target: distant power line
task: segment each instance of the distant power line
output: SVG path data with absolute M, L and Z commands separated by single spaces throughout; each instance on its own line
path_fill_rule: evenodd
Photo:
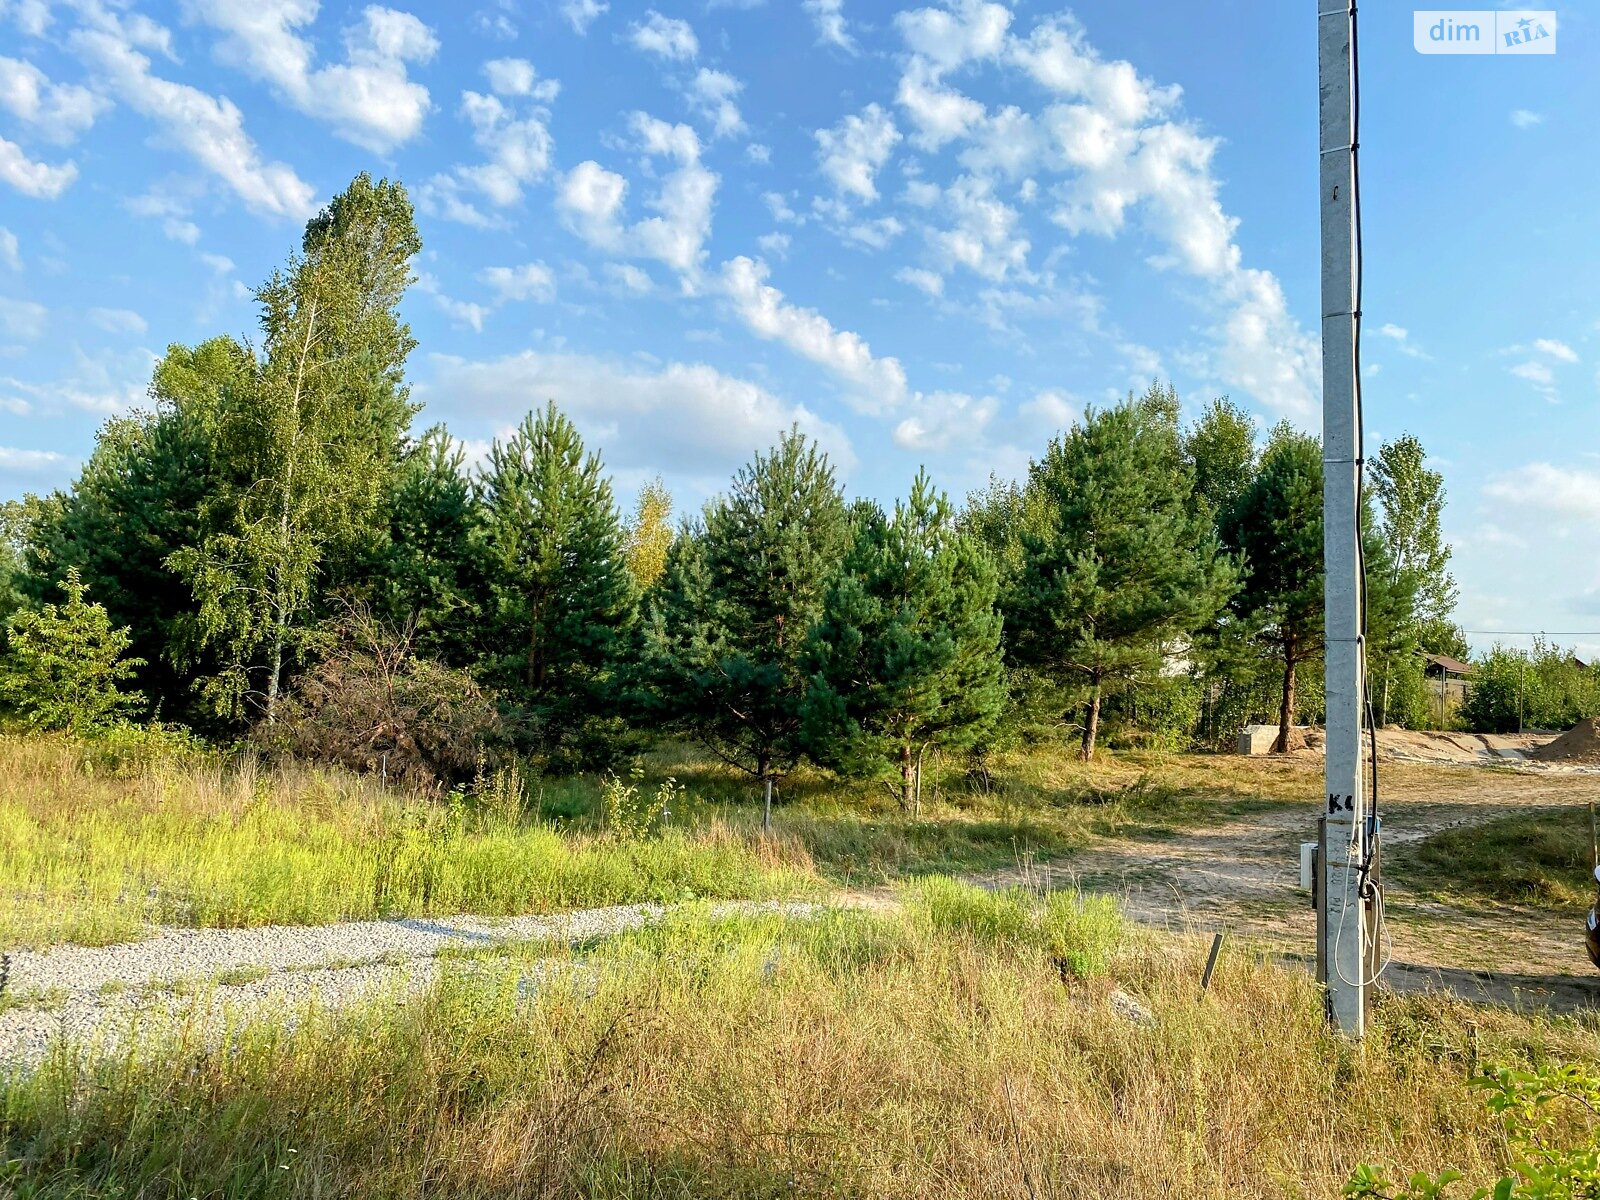
M 1481 630 L 1463 629 L 1462 633 L 1478 635 L 1572 637 L 1600 636 L 1600 631 L 1575 631 L 1545 630 L 1531 631 L 1493 630 Z

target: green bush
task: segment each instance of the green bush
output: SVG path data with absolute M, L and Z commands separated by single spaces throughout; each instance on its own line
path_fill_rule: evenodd
M 1600 715 L 1600 666 L 1579 667 L 1571 652 L 1538 638 L 1527 653 L 1498 645 L 1480 659 L 1460 715 L 1471 729 L 1487 732 L 1512 732 L 1520 728 L 1567 729 L 1585 717 Z

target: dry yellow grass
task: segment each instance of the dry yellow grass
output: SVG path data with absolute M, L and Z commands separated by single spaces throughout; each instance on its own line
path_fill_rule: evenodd
M 586 969 L 529 995 L 517 985 L 530 959 L 468 962 L 422 1001 L 304 1018 L 294 1034 L 261 1027 L 239 1033 L 227 1052 L 157 1039 L 85 1076 L 64 1064 L 3 1087 L 0 1153 L 20 1194 L 33 1196 L 678 1197 L 1276 1197 L 1332 1196 L 1360 1161 L 1458 1167 L 1482 1181 L 1497 1169 L 1500 1136 L 1467 1082 L 1475 1053 L 1505 1061 L 1596 1057 L 1600 1039 L 1584 1024 L 1523 1018 L 1439 999 L 1390 1002 L 1364 1050 L 1328 1034 L 1314 987 L 1303 977 L 1241 955 L 1226 957 L 1209 996 L 1197 988 L 1204 948 L 1127 932 L 1112 941 L 1108 976 L 1064 973 L 1052 944 L 1003 919 L 940 916 L 915 896 L 903 915 L 842 914 L 812 923 L 764 919 L 728 923 L 690 915 L 597 952 Z M 1149 1028 L 1118 1018 L 1108 1000 L 1114 986 L 1138 996 L 1155 1017 Z M 1065 940 L 1102 938 L 1105 929 L 1068 924 Z

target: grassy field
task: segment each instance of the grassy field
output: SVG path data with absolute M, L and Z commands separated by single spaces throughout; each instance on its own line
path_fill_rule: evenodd
M 1420 842 L 1410 854 L 1406 881 L 1416 890 L 1449 902 L 1507 902 L 1554 910 L 1584 910 L 1594 899 L 1590 816 L 1586 809 L 1575 804 L 1559 810 L 1518 813 L 1470 827 L 1442 831 Z
M 832 884 L 869 887 L 908 875 L 985 869 L 1063 853 L 1104 832 L 1156 838 L 1203 815 L 1278 802 L 1304 792 L 1304 778 L 1280 763 L 1189 756 L 1129 755 L 1081 765 L 1065 750 L 1010 756 L 978 787 L 953 770 L 932 771 L 921 820 L 910 821 L 881 793 L 807 769 L 783 782 L 774 833 L 761 833 L 751 781 L 686 749 L 668 747 L 643 762 L 639 787 L 648 796 L 669 776 L 682 784 L 666 836 L 630 843 L 606 836 L 600 821 L 602 781 L 591 777 L 546 781 L 486 780 L 470 794 L 442 802 L 385 791 L 375 779 L 291 764 L 275 767 L 185 748 L 124 753 L 58 739 L 0 735 L 0 946 L 126 940 L 154 923 L 215 926 L 319 922 L 384 915 L 524 913 L 637 901 L 802 895 Z
M 223 1045 L 202 1030 L 150 1031 L 132 1049 L 86 1069 L 63 1055 L 32 1076 L 0 1081 L 0 1192 L 36 1198 L 164 1196 L 529 1197 L 1295 1197 L 1332 1196 L 1360 1162 L 1458 1168 L 1482 1182 L 1501 1166 L 1498 1128 L 1467 1081 L 1478 1058 L 1520 1065 L 1597 1057 L 1600 1041 L 1592 1022 L 1534 1019 L 1438 999 L 1387 1001 L 1376 1032 L 1360 1052 L 1328 1033 L 1310 981 L 1243 953 L 1226 953 L 1209 994 L 1198 987 L 1205 948 L 1125 928 L 1107 905 L 1057 895 L 1046 906 L 933 881 L 913 888 L 895 913 L 836 912 L 820 918 L 719 920 L 691 911 L 580 953 L 529 948 L 463 956 L 425 997 L 330 1013 L 304 1008 L 290 1033 L 280 1024 L 233 1028 Z M 1146 1006 L 1147 1022 L 1116 1015 L 1117 992 Z

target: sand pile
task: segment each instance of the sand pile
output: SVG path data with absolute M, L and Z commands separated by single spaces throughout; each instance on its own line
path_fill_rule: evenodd
M 1582 719 L 1571 729 L 1548 744 L 1531 752 L 1530 757 L 1538 760 L 1600 764 L 1600 716 Z

